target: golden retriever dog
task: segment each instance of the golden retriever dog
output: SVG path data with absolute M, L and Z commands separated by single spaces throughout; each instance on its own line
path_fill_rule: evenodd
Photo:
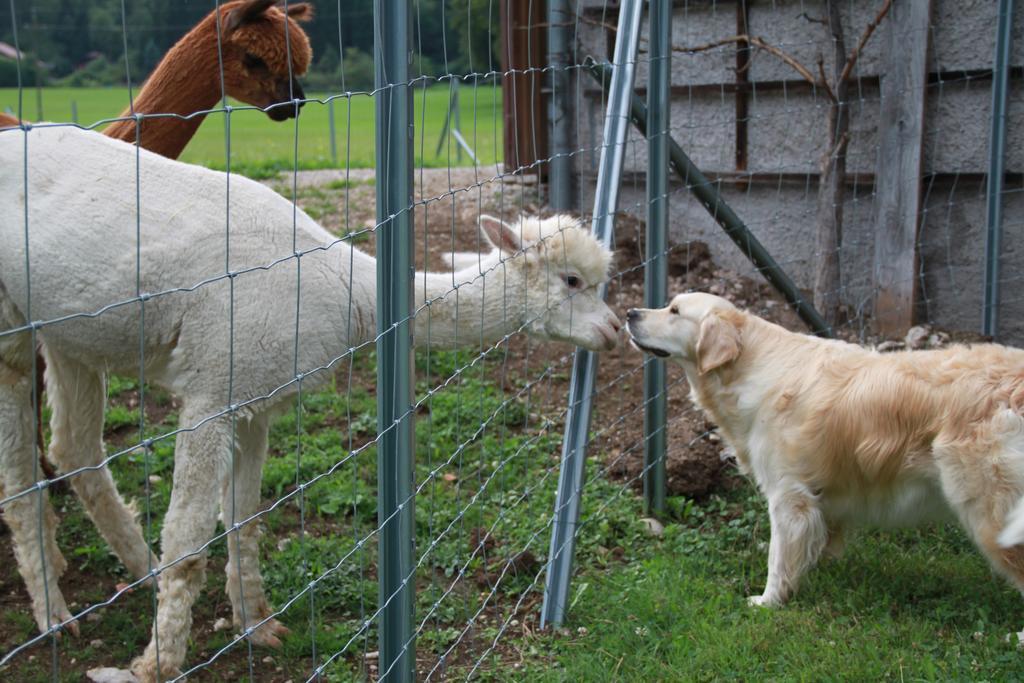
M 674 361 L 684 368 L 695 404 L 716 423 L 743 471 L 753 478 L 767 499 L 771 518 L 767 582 L 762 595 L 749 597 L 751 605 L 780 605 L 794 594 L 802 574 L 814 565 L 823 551 L 839 554 L 845 529 L 861 524 L 906 525 L 947 518 L 957 518 L 992 565 L 1019 589 L 1024 590 L 1024 406 L 1024 351 L 993 344 L 882 354 L 858 345 L 793 333 L 733 306 L 726 299 L 702 293 L 678 294 L 665 309 L 630 309 L 626 322 L 633 343 L 639 350 Z

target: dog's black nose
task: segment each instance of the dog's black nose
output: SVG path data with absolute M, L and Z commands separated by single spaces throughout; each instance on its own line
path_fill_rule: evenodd
M 632 321 L 639 317 L 639 312 L 635 309 L 629 309 L 626 316 L 628 321 Z

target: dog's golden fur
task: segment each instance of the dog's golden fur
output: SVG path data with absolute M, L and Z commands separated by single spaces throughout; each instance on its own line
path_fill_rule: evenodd
M 782 604 L 795 590 L 799 579 L 824 550 L 839 551 L 844 527 L 865 523 L 902 525 L 955 514 L 993 566 L 1024 591 L 1024 405 L 1024 351 L 994 344 L 884 354 L 852 344 L 796 334 L 736 308 L 724 299 L 704 294 L 678 295 L 666 309 L 630 311 L 629 328 L 635 344 L 644 350 L 672 358 L 684 367 L 696 402 L 719 427 L 743 470 L 751 474 L 770 503 L 771 533 L 768 581 L 763 595 L 751 598 L 752 604 Z

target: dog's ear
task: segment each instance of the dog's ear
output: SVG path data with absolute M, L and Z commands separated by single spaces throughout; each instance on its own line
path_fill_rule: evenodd
M 735 324 L 718 313 L 713 311 L 704 316 L 701 322 L 699 336 L 696 349 L 698 372 L 702 375 L 736 359 L 740 352 L 740 333 Z

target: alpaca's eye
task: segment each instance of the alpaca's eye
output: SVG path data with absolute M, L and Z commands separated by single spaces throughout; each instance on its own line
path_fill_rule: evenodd
M 248 69 L 265 69 L 268 67 L 262 58 L 247 52 L 244 56 L 243 61 L 243 65 Z
M 679 314 L 679 310 L 677 306 L 673 306 L 669 309 L 671 313 L 677 315 Z
M 567 286 L 571 289 L 575 289 L 579 288 L 583 284 L 580 278 L 574 275 L 567 275 L 563 277 L 563 278 Z

